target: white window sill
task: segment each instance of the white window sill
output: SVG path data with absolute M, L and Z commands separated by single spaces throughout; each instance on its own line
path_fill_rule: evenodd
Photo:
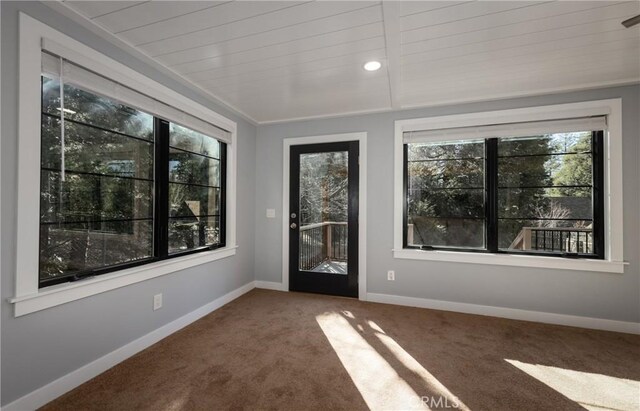
M 513 266 L 535 268 L 561 269 L 587 271 L 618 273 L 623 273 L 626 262 L 590 259 L 579 259 L 554 257 L 523 255 L 482 253 L 450 251 L 424 250 L 403 249 L 395 249 L 393 253 L 394 258 L 451 262 Z
M 152 263 L 90 278 L 75 282 L 46 287 L 33 294 L 19 296 L 9 299 L 9 302 L 14 304 L 16 317 L 42 310 L 62 304 L 94 295 L 192 267 L 235 255 L 237 246 L 229 246 L 223 248 Z

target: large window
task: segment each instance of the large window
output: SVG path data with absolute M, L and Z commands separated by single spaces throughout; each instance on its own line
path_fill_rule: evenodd
M 169 219 L 168 252 L 173 254 L 212 244 L 224 244 L 223 218 L 224 212 L 223 190 L 224 182 L 225 144 L 202 134 L 171 123 L 169 134 Z
M 529 138 L 497 139 L 497 195 L 497 249 L 505 251 L 517 251 L 552 253 L 564 255 L 582 255 L 604 258 L 603 215 L 604 207 L 603 186 L 603 153 L 602 130 L 551 134 Z
M 40 237 L 39 287 L 104 273 L 131 266 L 225 246 L 225 196 L 226 144 L 210 136 L 131 107 L 116 100 L 65 82 L 61 89 L 59 77 L 44 74 L 42 81 Z
M 237 123 L 157 81 L 21 13 L 19 38 L 18 121 L 15 293 L 10 300 L 19 316 L 233 256 L 236 252 Z
M 603 130 L 585 129 L 574 121 L 570 122 L 533 126 L 549 130 L 510 138 L 508 128 L 496 129 L 496 137 L 491 137 L 492 129 L 447 131 L 443 140 L 438 140 L 438 131 L 406 136 L 404 143 L 404 211 L 403 240 L 405 248 L 457 250 L 498 253 L 538 254 L 552 256 L 604 258 L 604 227 Z M 483 138 L 454 138 L 457 131 L 463 136 L 479 135 Z
M 483 140 L 470 140 L 468 141 L 454 141 L 441 143 L 409 144 L 405 145 L 406 171 L 406 213 L 407 217 L 406 232 L 406 243 L 411 246 L 463 247 L 481 249 L 486 246 L 485 235 L 485 149 Z

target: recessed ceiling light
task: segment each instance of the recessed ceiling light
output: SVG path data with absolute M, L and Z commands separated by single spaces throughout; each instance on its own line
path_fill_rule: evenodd
M 381 68 L 381 63 L 378 61 L 371 61 L 364 64 L 364 69 L 368 71 L 375 71 Z

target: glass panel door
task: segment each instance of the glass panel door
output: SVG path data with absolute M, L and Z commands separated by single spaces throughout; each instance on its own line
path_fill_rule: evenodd
M 346 142 L 296 146 L 291 147 L 290 188 L 290 288 L 293 290 L 331 294 L 357 296 L 357 242 L 358 142 Z
M 347 274 L 348 258 L 348 150 L 339 152 L 307 153 L 300 155 L 299 191 L 300 217 L 299 254 L 299 269 L 303 270 L 343 275 Z

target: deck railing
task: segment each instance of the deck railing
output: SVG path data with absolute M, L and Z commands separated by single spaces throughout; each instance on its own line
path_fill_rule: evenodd
M 569 253 L 578 253 L 591 254 L 594 252 L 593 245 L 593 233 L 592 228 L 562 227 L 523 227 L 509 247 L 509 249 L 518 250 L 534 250 Z M 407 244 L 414 245 L 414 224 L 408 224 L 407 237 Z
M 348 243 L 348 235 L 347 222 L 323 222 L 300 227 L 299 246 L 299 265 L 301 270 L 311 270 L 325 261 L 347 261 Z
M 539 250 L 556 252 L 577 253 L 582 253 L 589 254 L 593 253 L 593 232 L 591 228 L 561 227 L 523 227 L 521 231 L 512 244 L 510 248 L 526 250 Z

